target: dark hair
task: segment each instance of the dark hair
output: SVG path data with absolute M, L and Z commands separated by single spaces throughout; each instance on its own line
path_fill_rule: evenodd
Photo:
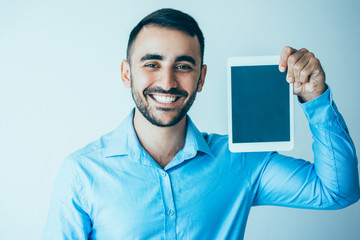
M 133 43 L 138 34 L 143 27 L 147 25 L 154 25 L 171 29 L 179 30 L 186 33 L 192 37 L 197 36 L 200 46 L 201 61 L 201 65 L 203 64 L 204 48 L 204 36 L 195 19 L 189 15 L 181 11 L 169 8 L 163 8 L 151 13 L 142 19 L 133 29 L 130 34 L 127 49 L 127 58 L 130 62 L 130 54 Z

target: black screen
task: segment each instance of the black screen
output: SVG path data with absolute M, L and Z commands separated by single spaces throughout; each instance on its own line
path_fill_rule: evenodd
M 231 67 L 231 82 L 232 86 L 231 90 L 232 110 L 232 127 L 233 143 L 267 142 L 290 141 L 290 118 L 289 85 L 286 81 L 286 73 L 283 73 L 278 70 L 278 65 L 265 65 L 263 66 L 236 66 Z

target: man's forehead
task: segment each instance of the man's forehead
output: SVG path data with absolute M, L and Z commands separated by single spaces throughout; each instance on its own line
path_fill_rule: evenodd
M 196 35 L 192 36 L 180 30 L 174 29 L 153 25 L 148 25 L 143 27 L 137 36 L 132 47 L 131 55 L 136 56 L 136 58 L 142 58 L 146 54 L 153 54 L 155 53 L 164 57 L 171 55 L 174 57 L 182 55 L 188 55 L 200 59 L 200 46 L 199 41 Z

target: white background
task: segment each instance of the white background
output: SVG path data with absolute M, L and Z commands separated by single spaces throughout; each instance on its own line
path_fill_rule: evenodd
M 190 115 L 201 131 L 227 133 L 227 107 L 226 62 L 230 56 L 263 55 L 278 55 L 284 45 L 289 45 L 298 48 L 305 47 L 314 52 L 321 61 L 326 73 L 328 83 L 333 91 L 335 100 L 348 125 L 357 149 L 360 149 L 359 101 L 360 79 L 359 75 L 360 37 L 360 1 L 321 1 L 311 0 L 293 1 L 237 0 L 205 1 L 185 0 L 181 1 L 165 0 L 143 1 L 95 0 L 32 1 L 0 0 L 0 238 L 5 240 L 26 239 L 39 239 L 46 219 L 53 183 L 63 159 L 72 152 L 118 126 L 134 105 L 129 90 L 122 86 L 120 75 L 120 64 L 125 55 L 129 32 L 142 17 L 156 9 L 164 7 L 174 7 L 189 13 L 197 19 L 206 38 L 205 61 L 208 65 L 208 74 L 203 92 L 199 94 Z M 252 209 L 245 236 L 246 240 L 265 239 L 289 240 L 318 239 L 333 240 L 337 239 L 360 240 L 360 202 L 342 210 L 332 211 L 303 210 L 275 207 L 257 207 Z M 295 150 L 286 154 L 312 161 L 311 136 L 306 119 L 299 106 L 295 103 Z

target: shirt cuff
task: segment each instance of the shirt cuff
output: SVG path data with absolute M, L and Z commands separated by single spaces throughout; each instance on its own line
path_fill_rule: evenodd
M 302 103 L 300 103 L 301 106 L 310 124 L 330 124 L 334 122 L 337 118 L 337 109 L 333 107 L 332 92 L 330 88 L 328 86 L 328 88 L 323 94 L 316 98 L 308 102 Z

